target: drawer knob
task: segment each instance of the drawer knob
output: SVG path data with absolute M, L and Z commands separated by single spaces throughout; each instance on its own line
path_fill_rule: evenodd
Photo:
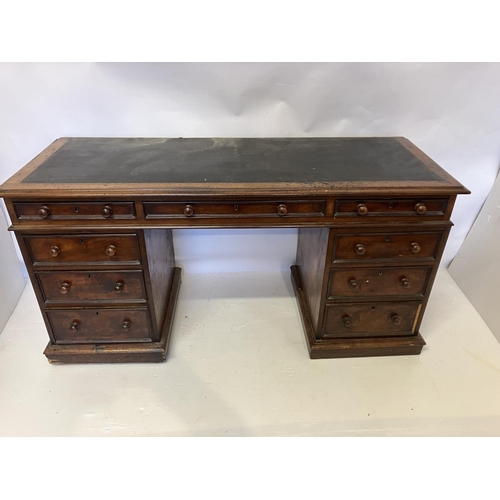
M 45 218 L 50 214 L 50 210 L 47 206 L 43 206 L 38 210 L 38 214 L 41 218 Z
M 109 245 L 106 249 L 105 253 L 106 253 L 107 256 L 111 257 L 115 255 L 116 253 L 116 247 L 113 245 Z
M 119 293 L 123 291 L 124 287 L 124 282 L 120 281 L 117 281 L 114 285 L 114 291 L 115 291 Z
M 355 290 L 359 289 L 358 288 L 358 284 L 356 280 L 354 279 L 350 279 L 348 283 L 351 288 Z
M 425 205 L 422 203 L 417 203 L 415 207 L 415 211 L 416 210 L 418 214 L 423 214 L 425 213 L 427 209 Z
M 421 249 L 421 248 L 418 243 L 414 243 L 416 242 L 412 243 L 410 247 L 412 252 L 415 253 L 419 253 Z
M 75 332 L 79 329 L 80 325 L 80 322 L 78 320 L 74 320 L 69 327 L 71 331 Z
M 342 321 L 344 325 L 344 327 L 349 328 L 352 326 L 352 320 L 350 316 L 346 316 L 342 318 Z
M 124 320 L 122 323 L 122 329 L 125 331 L 129 331 L 131 327 L 131 321 L 129 320 Z
M 189 205 L 186 205 L 184 209 L 184 213 L 187 217 L 191 217 L 194 213 L 194 209 L 193 206 Z
M 396 325 L 400 325 L 402 323 L 402 319 L 401 316 L 397 315 L 398 314 L 393 314 L 391 317 L 391 322 Z
M 70 290 L 71 288 L 71 284 L 67 282 L 63 282 L 60 286 L 59 291 L 61 294 L 67 294 Z
M 359 215 L 366 215 L 368 211 L 368 209 L 365 204 L 359 204 L 357 207 L 357 211 Z
M 355 245 L 355 250 L 356 254 L 361 255 L 363 255 L 364 254 L 366 250 L 364 246 L 365 245 L 360 244 L 356 244 L 358 245 Z
M 52 246 L 50 250 L 50 255 L 55 258 L 56 257 L 59 255 L 61 250 L 60 249 L 58 246 Z
M 107 205 L 101 210 L 101 212 L 102 216 L 106 218 L 107 218 L 111 216 L 113 212 L 111 207 Z
M 402 287 L 406 289 L 410 288 L 410 282 L 408 278 L 404 277 L 400 279 L 400 282 Z
M 287 206 L 284 204 L 280 204 L 277 210 L 279 215 L 282 216 L 286 215 L 287 213 Z

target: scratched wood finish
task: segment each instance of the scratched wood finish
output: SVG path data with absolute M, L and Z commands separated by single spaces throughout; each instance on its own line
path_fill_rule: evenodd
M 56 265 L 60 263 L 78 263 L 104 263 L 109 264 L 113 263 L 130 262 L 139 263 L 140 256 L 137 238 L 136 234 L 120 235 L 115 234 L 103 235 L 84 234 L 80 236 L 68 235 L 32 236 L 26 236 L 26 241 L 32 257 L 33 263 L 40 263 Z
M 340 234 L 335 236 L 334 245 L 333 260 L 336 262 L 344 260 L 365 260 L 396 259 L 400 260 L 415 259 L 435 259 L 438 244 L 442 234 L 441 232 L 427 232 L 419 231 L 404 233 L 397 233 L 388 228 L 387 234 L 382 234 L 377 233 L 371 234 Z
M 47 310 L 47 315 L 52 326 L 52 330 L 57 343 L 71 343 L 76 344 L 102 342 L 121 342 L 125 340 L 133 342 L 151 342 L 147 308 L 128 309 L 91 309 Z
M 297 201 L 284 199 L 284 200 L 262 202 L 248 201 L 245 200 L 241 201 L 221 203 L 213 202 L 188 202 L 184 203 L 168 202 L 144 202 L 144 209 L 147 219 L 156 218 L 191 217 L 195 218 L 200 217 L 229 217 L 234 218 L 254 216 L 257 215 L 263 217 L 292 217 L 296 216 L 321 217 L 325 215 L 325 211 L 326 201 Z
M 408 267 L 388 268 L 384 267 L 368 268 L 351 267 L 347 269 L 331 268 L 330 273 L 328 291 L 328 299 L 343 298 L 357 298 L 389 296 L 415 296 L 424 295 L 431 268 L 416 268 Z
M 323 332 L 323 338 L 381 337 L 390 336 L 413 335 L 417 317 L 421 309 L 421 302 L 370 302 L 366 303 L 352 303 L 326 304 L 325 325 Z
M 145 302 L 146 297 L 143 272 L 135 270 L 125 270 L 113 272 L 105 271 L 72 271 L 68 270 L 56 272 L 37 272 L 36 275 L 46 303 L 51 303 L 92 302 L 126 302 L 130 301 Z
M 26 203 L 14 203 L 14 208 L 17 215 L 18 219 L 31 221 L 44 220 L 48 221 L 53 220 L 94 220 L 135 219 L 134 202 L 76 202 L 72 203 L 43 201 L 42 202 Z

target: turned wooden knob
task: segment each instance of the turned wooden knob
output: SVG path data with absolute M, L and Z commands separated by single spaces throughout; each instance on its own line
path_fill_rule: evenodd
M 117 281 L 114 285 L 114 291 L 118 292 L 118 293 L 123 291 L 124 287 L 124 282 L 120 281 Z
M 287 208 L 285 204 L 280 204 L 278 207 L 278 214 L 281 216 L 283 216 L 287 214 Z
M 366 250 L 364 246 L 365 245 L 360 244 L 356 244 L 358 245 L 355 245 L 355 250 L 356 254 L 361 255 L 363 255 L 364 254 Z
M 106 248 L 105 252 L 107 256 L 111 257 L 115 255 L 116 253 L 116 248 L 114 245 L 110 245 Z
M 410 282 L 408 278 L 404 277 L 400 280 L 400 283 L 403 288 L 408 289 L 410 286 Z
M 365 204 L 360 204 L 357 206 L 357 210 L 358 214 L 363 215 L 365 215 L 368 211 L 368 209 Z
M 111 207 L 107 205 L 101 210 L 101 212 L 102 216 L 106 218 L 107 218 L 111 216 L 113 212 Z
M 342 320 L 344 327 L 348 328 L 352 326 L 352 321 L 351 317 L 347 316 L 345 316 Z
M 397 315 L 398 314 L 393 314 L 391 317 L 391 322 L 396 325 L 400 325 L 402 321 L 402 320 L 401 316 Z
M 60 249 L 58 246 L 52 246 L 50 250 L 50 255 L 53 257 L 57 257 L 60 253 L 61 250 Z
M 427 209 L 425 205 L 422 203 L 418 203 L 417 205 L 416 203 L 415 210 L 416 210 L 418 214 L 423 214 L 425 213 Z
M 131 321 L 129 320 L 124 320 L 122 323 L 122 329 L 125 331 L 129 331 L 131 327 Z
M 358 288 L 358 284 L 356 280 L 354 279 L 350 279 L 348 283 L 351 288 L 357 290 Z
M 75 332 L 79 329 L 80 325 L 80 322 L 78 320 L 74 320 L 69 327 L 71 331 Z
M 50 213 L 50 209 L 46 206 L 42 206 L 38 211 L 38 215 L 43 218 L 46 218 Z
M 421 249 L 421 248 L 418 244 L 418 243 L 413 242 L 410 247 L 412 252 L 415 253 L 419 253 Z
M 61 294 L 67 294 L 70 290 L 71 288 L 71 284 L 67 282 L 63 282 L 60 286 L 59 291 Z
M 184 214 L 189 217 L 193 215 L 194 213 L 194 208 L 190 205 L 186 205 L 184 209 Z

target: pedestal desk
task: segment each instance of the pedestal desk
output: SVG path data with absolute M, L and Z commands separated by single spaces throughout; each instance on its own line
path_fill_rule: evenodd
M 420 354 L 425 342 L 418 331 L 452 223 L 450 219 L 456 196 L 470 192 L 407 139 L 400 137 L 375 138 L 305 138 L 233 139 L 59 138 L 0 187 L 50 338 L 44 353 L 52 363 L 165 361 L 181 278 L 181 268 L 175 267 L 172 228 L 298 228 L 297 257 L 291 275 L 311 358 Z

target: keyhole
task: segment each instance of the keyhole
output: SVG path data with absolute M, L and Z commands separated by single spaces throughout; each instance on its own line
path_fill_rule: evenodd
M 379 275 L 382 275 L 383 273 L 382 269 L 380 272 L 379 270 Z
M 373 313 L 375 311 L 375 307 L 372 307 L 371 310 Z
M 89 273 L 88 278 L 91 279 L 91 275 Z
M 389 203 L 389 209 L 392 209 L 393 207 L 393 203 L 391 203 L 393 202 Z
M 386 242 L 390 242 L 390 236 L 387 236 L 386 238 Z
M 84 239 L 82 237 L 80 240 L 81 245 L 82 244 L 84 243 Z
M 238 205 L 234 205 L 234 210 L 237 211 L 238 211 L 239 207 Z
M 74 212 L 77 213 L 78 213 L 78 207 L 75 206 L 74 208 Z
M 99 314 L 99 312 L 96 312 L 96 316 L 100 315 Z

